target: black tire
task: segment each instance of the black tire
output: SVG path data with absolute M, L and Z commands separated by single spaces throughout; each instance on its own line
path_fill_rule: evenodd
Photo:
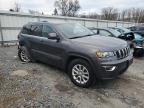
M 90 65 L 86 60 L 82 59 L 76 59 L 71 62 L 70 63 L 68 67 L 68 73 L 71 80 L 74 84 L 80 87 L 87 88 L 91 86 L 95 83 L 95 76 L 93 71 Z M 75 80 L 73 74 L 72 76 L 72 71 L 74 67 L 75 66 L 79 64 L 82 65 L 88 70 L 89 74 L 89 79 L 86 83 L 82 84 L 77 82 L 76 79 Z
M 33 62 L 34 61 L 31 57 L 26 47 L 25 46 L 21 46 L 18 50 L 18 56 L 22 62 Z M 24 52 L 28 59 L 29 60 L 24 60 L 22 56 L 21 57 L 22 53 L 23 52 Z
M 135 48 L 134 51 L 133 56 L 136 57 L 143 57 L 144 55 L 144 49 L 142 48 Z

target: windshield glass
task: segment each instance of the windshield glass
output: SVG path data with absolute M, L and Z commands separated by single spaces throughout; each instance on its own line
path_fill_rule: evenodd
M 94 35 L 94 33 L 92 31 L 85 27 L 79 24 L 75 23 L 67 23 L 65 24 L 59 24 L 57 25 L 57 29 L 62 33 L 63 33 L 66 38 L 80 38 L 86 36 Z
M 130 30 L 126 28 L 120 27 L 121 28 L 116 28 L 118 29 L 122 32 L 125 33 L 132 32 Z
M 121 35 L 121 33 L 113 29 L 109 29 L 109 31 L 117 37 Z
M 142 39 L 142 36 L 136 33 L 134 34 L 135 38 L 136 39 Z

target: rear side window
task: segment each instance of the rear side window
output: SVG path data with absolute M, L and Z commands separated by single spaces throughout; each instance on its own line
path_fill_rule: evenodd
M 131 31 L 135 31 L 137 29 L 135 27 L 131 27 L 130 29 Z
M 28 25 L 24 26 L 21 32 L 24 34 L 32 35 L 37 36 L 42 36 L 42 25 Z
M 98 30 L 94 29 L 95 30 L 91 30 L 96 34 L 98 34 Z
M 42 36 L 42 25 L 32 25 L 31 28 L 30 35 L 38 36 Z
M 111 34 L 107 31 L 103 30 L 99 30 L 99 35 L 104 36 L 111 36 Z
M 30 31 L 31 27 L 30 25 L 25 25 L 27 26 L 24 26 L 21 32 L 21 33 L 26 34 L 30 34 L 31 29 Z

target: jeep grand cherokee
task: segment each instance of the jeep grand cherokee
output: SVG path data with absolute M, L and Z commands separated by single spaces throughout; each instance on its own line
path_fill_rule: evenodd
M 58 23 L 60 24 L 45 22 L 32 22 L 34 23 L 29 23 L 25 25 L 21 31 L 18 36 L 19 43 L 18 52 L 19 57 L 23 62 L 38 61 L 36 60 L 41 61 L 60 68 L 65 70 L 68 74 L 72 82 L 78 86 L 83 87 L 88 87 L 92 85 L 96 78 L 97 79 L 110 79 L 115 78 L 126 71 L 131 63 L 132 63 L 133 57 L 133 56 L 130 50 L 129 46 L 126 41 L 121 40 L 116 38 L 96 36 L 93 32 L 81 25 L 73 23 Z

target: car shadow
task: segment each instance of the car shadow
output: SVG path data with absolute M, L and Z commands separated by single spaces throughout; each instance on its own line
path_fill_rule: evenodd
M 114 89 L 118 87 L 118 85 L 120 82 L 126 80 L 120 77 L 118 77 L 114 79 L 104 80 L 97 79 L 94 85 L 93 83 L 93 86 L 92 86 L 87 89 Z M 67 85 L 66 83 L 66 87 L 67 86 L 73 87 L 77 85 L 75 85 L 71 82 L 69 77 L 67 73 L 63 70 L 52 65 L 46 64 L 42 62 L 38 61 L 35 63 L 37 63 L 44 66 L 44 67 L 48 67 L 49 69 L 55 71 L 58 75 L 59 74 L 65 74 L 65 77 L 67 77 L 71 83 L 71 85 Z M 76 87 L 78 89 L 81 87 Z M 59 70 L 57 71 L 54 70 Z
M 90 88 L 93 89 L 103 89 L 110 88 L 108 89 L 115 87 L 113 85 L 117 83 L 118 83 L 119 79 L 116 79 L 104 80 L 97 79 L 95 84 Z

